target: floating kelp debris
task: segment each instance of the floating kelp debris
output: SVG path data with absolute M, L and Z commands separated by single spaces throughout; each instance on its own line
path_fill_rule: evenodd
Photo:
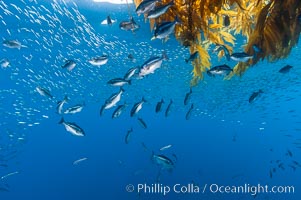
M 246 37 L 245 53 L 252 57 L 246 62 L 239 62 L 234 68 L 230 76 L 237 75 L 241 75 L 247 70 L 249 66 L 256 64 L 259 60 L 267 59 L 268 61 L 272 61 L 283 58 L 288 56 L 293 46 L 297 45 L 301 29 L 301 0 L 227 0 L 174 0 L 173 5 L 161 15 L 150 19 L 151 30 L 158 25 L 173 21 L 179 17 L 180 24 L 176 25 L 174 35 L 179 42 L 184 46 L 190 48 L 190 55 L 197 51 L 199 54 L 198 58 L 194 59 L 192 63 L 194 77 L 191 82 L 191 85 L 195 85 L 203 77 L 203 73 L 210 69 L 211 65 L 211 55 L 209 55 L 208 50 L 211 45 L 224 45 L 228 50 L 232 54 L 235 43 L 235 34 L 241 34 Z M 150 9 L 144 13 L 146 19 L 149 13 L 158 8 L 169 4 L 171 0 L 163 0 L 159 2 L 154 1 Z M 135 5 L 138 7 L 143 0 L 134 0 Z M 221 57 L 226 53 L 223 51 L 219 51 L 217 56 Z M 256 52 L 256 49 L 261 50 Z

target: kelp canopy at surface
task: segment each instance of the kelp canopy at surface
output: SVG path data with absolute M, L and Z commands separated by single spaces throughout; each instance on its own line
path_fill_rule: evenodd
M 246 38 L 245 52 L 251 55 L 254 55 L 253 45 L 256 45 L 261 51 L 252 59 L 245 63 L 240 62 L 234 68 L 233 72 L 230 76 L 234 74 L 241 75 L 250 66 L 255 64 L 260 60 L 267 58 L 270 62 L 288 56 L 293 46 L 297 44 L 301 29 L 300 15 L 301 13 L 301 0 L 174 0 L 174 5 L 166 13 L 155 19 L 150 20 L 151 30 L 155 23 L 159 24 L 164 21 L 173 21 L 177 15 L 181 22 L 175 29 L 175 36 L 182 45 L 190 48 L 190 54 L 194 53 L 195 51 L 199 51 L 199 57 L 193 61 L 193 71 L 194 77 L 191 85 L 195 85 L 199 79 L 203 77 L 203 73 L 211 67 L 210 58 L 208 51 L 209 46 L 218 44 L 223 45 L 232 53 L 235 42 L 235 35 L 240 34 L 244 35 Z M 161 0 L 157 5 L 169 3 L 172 0 Z M 134 0 L 136 8 L 143 0 Z M 220 51 L 218 57 L 223 56 L 224 52 Z

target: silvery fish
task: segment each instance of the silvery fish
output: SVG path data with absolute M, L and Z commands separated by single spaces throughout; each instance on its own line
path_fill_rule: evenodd
M 155 56 L 157 57 L 153 57 L 146 61 L 140 68 L 138 76 L 142 78 L 143 77 L 149 74 L 154 73 L 156 69 L 160 68 L 162 63 L 164 59 L 167 59 L 167 57 L 165 53 L 163 53 L 161 57 Z
M 171 143 L 170 145 L 167 145 L 161 148 L 160 147 L 160 151 L 162 151 L 170 148 L 171 147 L 172 147 Z
M 143 104 L 147 101 L 144 99 L 144 96 L 141 101 L 134 104 L 134 105 L 131 110 L 130 115 L 132 117 L 138 113 L 142 108 Z
M 64 69 L 67 69 L 69 71 L 73 70 L 75 68 L 76 64 L 76 62 L 72 60 L 66 60 L 64 65 L 62 65 L 63 70 Z
M 64 111 L 64 114 L 74 114 L 80 112 L 81 112 L 85 105 L 84 103 L 82 104 L 78 104 L 69 108 Z
M 163 169 L 165 169 L 170 170 L 174 168 L 174 162 L 169 158 L 163 155 L 157 155 L 153 153 L 152 156 L 152 160 Z
M 112 95 L 107 99 L 104 105 L 104 109 L 108 109 L 114 106 L 120 101 L 122 93 L 125 91 L 121 88 L 119 92 Z
M 174 21 L 161 23 L 160 25 L 156 26 L 154 33 L 154 36 L 150 39 L 153 40 L 157 38 L 160 39 L 164 39 L 168 37 L 170 34 L 174 32 L 175 26 L 175 25 L 180 23 L 180 22 L 177 16 L 176 17 Z
M 105 65 L 108 61 L 108 57 L 107 55 L 103 55 L 101 56 L 92 58 L 87 61 L 92 65 L 97 66 Z
M 3 68 L 5 68 L 9 66 L 10 64 L 9 60 L 7 58 L 3 58 L 0 62 L 0 66 Z
M 155 8 L 156 2 L 160 2 L 159 1 L 161 2 L 161 0 L 143 0 L 138 6 L 136 9 L 136 12 L 138 15 L 147 13 Z
M 128 104 L 122 104 L 124 105 L 119 105 L 114 111 L 112 114 L 112 118 L 116 118 L 120 116 L 125 109 L 127 105 Z
M 66 102 L 67 104 L 68 98 L 66 95 L 63 100 L 58 102 L 57 105 L 57 113 L 60 114 L 62 113 L 63 107 Z
M 240 62 L 246 62 L 250 59 L 253 58 L 253 55 L 250 55 L 244 52 L 240 52 L 242 53 L 235 53 L 231 54 L 230 58 L 235 61 Z
M 63 117 L 60 121 L 59 124 L 63 124 L 66 130 L 67 131 L 76 136 L 85 136 L 85 133 L 83 129 L 81 128 L 76 124 L 71 122 L 65 122 Z
M 234 70 L 232 69 L 227 65 L 225 64 L 223 65 L 216 66 L 207 71 L 207 74 L 210 76 L 221 75 L 225 76 L 230 74 L 228 73 L 230 73 Z
M 3 46 L 7 47 L 8 48 L 14 48 L 21 49 L 23 47 L 28 47 L 23 45 L 18 41 L 16 40 L 4 40 L 3 42 Z
M 119 26 L 121 30 L 130 31 L 128 30 L 134 31 L 140 28 L 140 27 L 135 21 L 133 17 L 131 17 L 129 21 L 124 21 L 120 22 Z
M 140 67 L 132 67 L 134 68 L 130 68 L 124 76 L 125 81 L 126 80 L 129 80 L 136 72 L 139 68 Z
M 122 86 L 126 84 L 132 85 L 131 84 L 131 80 L 126 80 L 122 78 L 115 78 L 110 80 L 106 83 L 113 86 Z
M 167 12 L 167 11 L 170 7 L 174 5 L 174 0 L 173 0 L 167 4 L 157 7 L 152 10 L 148 12 L 147 16 L 149 19 L 153 19 L 158 17 Z
M 53 97 L 48 89 L 43 88 L 39 86 L 38 87 L 37 85 L 36 90 L 40 95 L 45 96 L 52 98 L 53 98 Z

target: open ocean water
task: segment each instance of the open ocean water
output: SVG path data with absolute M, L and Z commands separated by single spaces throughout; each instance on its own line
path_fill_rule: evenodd
M 152 35 L 148 22 L 134 13 L 135 7 L 131 3 L 130 10 L 140 28 L 135 32 L 120 30 L 119 22 L 129 19 L 129 12 L 126 5 L 99 4 L 88 1 L 36 0 L 0 0 L 1 41 L 16 40 L 23 45 L 19 48 L 9 48 L 4 45 L 0 46 L 0 60 L 5 59 L 9 60 L 9 65 L 0 69 L 0 200 L 40 199 L 46 200 L 155 199 L 231 199 L 296 200 L 301 198 L 301 94 L 300 41 L 287 58 L 271 63 L 263 60 L 251 68 L 241 77 L 234 77 L 230 80 L 225 80 L 221 77 L 206 77 L 192 91 L 188 104 L 184 106 L 184 99 L 190 88 L 192 66 L 184 62 L 189 56 L 189 50 L 180 46 L 173 36 L 166 42 L 159 40 L 150 41 Z M 112 119 L 112 113 L 116 107 L 104 110 L 102 117 L 99 112 L 106 99 L 121 89 L 107 84 L 110 79 L 123 76 L 132 67 L 140 66 L 152 56 L 161 56 L 164 51 L 169 59 L 163 61 L 161 68 L 142 79 L 132 78 L 132 84 L 123 86 L 124 91 L 117 105 L 126 105 L 120 117 Z M 77 137 L 68 132 L 63 125 L 58 123 L 63 117 L 66 122 L 74 122 L 85 131 L 85 137 Z M 83 105 L 82 111 L 74 114 L 58 114 L 57 109 L 57 102 L 63 100 L 66 95 L 69 101 L 64 105 L 63 111 L 77 104 Z M 108 55 L 108 62 L 100 67 L 92 66 L 87 60 L 102 55 Z M 134 104 L 140 102 L 143 97 L 146 101 L 136 116 L 131 117 L 130 112 Z M 237 63 L 212 56 L 212 66 L 225 63 L 232 67 Z M 237 36 L 235 51 L 243 51 L 244 38 Z M 76 67 L 70 71 L 61 67 L 68 60 L 74 60 Z M 109 14 L 117 22 L 109 26 L 100 24 Z M 249 97 L 258 90 L 264 91 L 254 102 L 249 103 Z M 37 87 L 49 90 L 53 98 L 39 94 Z M 294 66 L 289 72 L 284 74 L 278 71 L 286 65 Z M 163 98 L 162 111 L 155 113 L 156 104 Z M 186 114 L 193 103 L 192 115 L 185 120 Z M 166 109 L 172 99 L 169 115 L 165 116 Z M 144 121 L 147 127 L 143 127 L 140 120 Z M 239 187 L 247 190 L 235 191 Z

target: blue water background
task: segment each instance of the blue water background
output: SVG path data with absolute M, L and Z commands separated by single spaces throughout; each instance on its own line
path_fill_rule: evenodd
M 1 88 L 0 107 L 1 111 L 0 164 L 7 164 L 7 167 L 0 167 L 0 176 L 13 172 L 19 173 L 0 180 L 0 187 L 10 191 L 0 191 L 1 199 L 165 199 L 255 199 L 251 194 L 169 194 L 164 197 L 159 194 L 146 194 L 128 193 L 125 189 L 126 185 L 142 183 L 154 184 L 158 181 L 165 185 L 194 183 L 202 188 L 204 184 L 237 185 L 244 184 L 295 185 L 295 194 L 257 194 L 256 199 L 283 199 L 294 200 L 301 198 L 301 170 L 299 166 L 295 171 L 288 166 L 294 161 L 301 163 L 301 151 L 299 142 L 301 138 L 300 99 L 301 69 L 299 68 L 300 52 L 300 44 L 294 48 L 288 58 L 271 63 L 263 60 L 250 69 L 241 77 L 235 77 L 227 82 L 222 79 L 205 76 L 198 86 L 194 87 L 190 102 L 196 106 L 189 121 L 184 119 L 190 105 L 184 106 L 183 102 L 185 94 L 189 91 L 192 67 L 183 60 L 189 56 L 189 50 L 181 47 L 173 36 L 165 43 L 159 40 L 150 41 L 152 34 L 143 17 L 134 15 L 134 8 L 131 4 L 131 12 L 141 27 L 136 33 L 121 31 L 118 26 L 119 22 L 128 19 L 129 15 L 126 5 L 118 5 L 85 3 L 77 1 L 77 7 L 71 2 L 64 3 L 60 1 L 54 4 L 71 12 L 61 15 L 50 5 L 50 1 L 36 3 L 32 1 L 4 1 L 13 15 L 6 14 L 1 8 L 1 16 L 6 25 L 2 24 L 1 35 L 2 39 L 17 39 L 28 48 L 14 49 L 0 47 L 1 58 L 8 58 L 11 62 L 11 66 L 1 70 L 0 77 Z M 103 116 L 99 117 L 99 109 L 106 99 L 120 89 L 105 84 L 110 78 L 122 77 L 129 68 L 140 65 L 150 57 L 155 55 L 160 56 L 164 50 L 169 58 L 156 72 L 140 80 L 134 80 L 132 85 L 124 87 L 125 92 L 120 103 L 126 102 L 129 106 L 119 119 L 111 119 L 112 110 L 106 110 Z M 86 106 L 81 113 L 65 116 L 66 121 L 75 122 L 86 131 L 86 137 L 75 137 L 65 130 L 58 122 L 62 117 L 56 113 L 56 102 L 66 95 L 71 99 L 66 106 L 84 102 Z M 24 12 L 19 13 L 11 4 L 32 11 L 43 6 L 57 15 L 63 25 L 54 22 L 56 26 L 51 28 L 44 22 L 40 25 L 31 22 Z M 158 176 L 160 169 L 151 159 L 152 152 L 165 155 L 174 160 L 175 166 L 172 172 L 164 171 Z M 149 126 L 144 130 L 137 121 L 137 117 L 131 118 L 129 112 L 133 104 L 140 101 L 143 96 L 147 101 L 139 115 Z M 99 68 L 91 66 L 87 61 L 89 58 L 106 53 L 110 58 L 107 64 Z M 34 88 L 39 85 L 50 89 L 55 98 L 51 100 L 38 94 Z M 75 69 L 69 72 L 60 68 L 65 59 L 75 59 L 78 63 Z M 248 101 L 249 96 L 261 88 L 265 93 L 251 105 Z M 155 105 L 162 97 L 165 101 L 164 111 L 158 114 L 155 113 Z M 276 160 L 281 160 L 285 167 L 284 171 L 278 167 L 271 179 L 269 172 L 275 165 Z M 163 115 L 170 98 L 175 101 L 169 117 Z M 109 15 L 118 22 L 110 26 L 99 25 Z M 213 56 L 212 66 L 226 62 L 232 67 L 236 64 Z M 281 74 L 277 71 L 286 64 L 292 65 L 293 69 L 287 74 Z M 236 51 L 243 51 L 244 38 L 238 36 Z M 124 142 L 126 133 L 131 128 L 135 129 L 128 145 Z M 61 36 L 62 44 L 55 42 L 48 29 Z M 159 152 L 159 148 L 172 143 L 172 148 Z M 77 165 L 71 164 L 76 160 L 85 157 L 89 158 Z M 126 57 L 131 53 L 136 60 L 131 61 Z M 85 16 L 86 20 L 75 20 L 80 15 Z M 60 27 L 64 27 L 69 34 L 60 32 Z M 294 153 L 292 157 L 286 155 L 288 150 Z M 53 45 L 47 44 L 47 40 L 52 41 Z M 47 12 L 39 12 L 46 17 Z M 87 31 L 91 24 L 91 32 Z

